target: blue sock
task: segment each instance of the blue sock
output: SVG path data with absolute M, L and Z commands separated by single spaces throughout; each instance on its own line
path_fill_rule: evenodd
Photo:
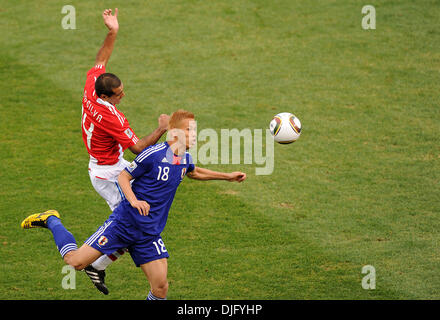
M 59 218 L 54 216 L 50 216 L 47 221 L 46 225 L 51 231 L 53 235 L 55 243 L 62 257 L 70 251 L 77 249 L 76 241 L 73 235 L 64 227 Z

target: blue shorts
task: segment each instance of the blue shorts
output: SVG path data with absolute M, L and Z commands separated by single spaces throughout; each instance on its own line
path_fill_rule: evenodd
M 147 234 L 127 223 L 114 218 L 112 215 L 92 236 L 90 236 L 85 242 L 86 244 L 106 255 L 114 253 L 116 250 L 120 249 L 127 248 L 133 260 L 137 267 L 151 261 L 170 257 L 160 235 L 153 235 Z

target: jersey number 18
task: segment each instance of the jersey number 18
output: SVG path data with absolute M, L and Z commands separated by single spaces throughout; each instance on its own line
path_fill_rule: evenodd
M 159 171 L 158 173 L 157 180 L 167 181 L 169 176 L 169 170 L 170 168 L 166 166 L 167 167 L 162 168 L 161 166 L 158 166 Z

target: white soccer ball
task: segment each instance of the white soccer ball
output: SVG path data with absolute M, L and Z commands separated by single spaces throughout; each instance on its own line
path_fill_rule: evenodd
M 278 114 L 274 116 L 270 123 L 269 128 L 273 136 L 275 141 L 282 144 L 288 144 L 296 141 L 300 137 L 301 131 L 301 122 L 296 116 L 291 113 L 285 112 Z

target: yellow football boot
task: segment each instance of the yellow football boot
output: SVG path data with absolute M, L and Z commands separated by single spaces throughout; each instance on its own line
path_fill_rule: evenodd
M 23 229 L 27 229 L 39 227 L 47 228 L 46 223 L 47 219 L 51 216 L 55 216 L 58 218 L 60 218 L 58 211 L 54 210 L 49 210 L 42 213 L 40 213 L 32 214 L 22 221 L 21 226 Z

